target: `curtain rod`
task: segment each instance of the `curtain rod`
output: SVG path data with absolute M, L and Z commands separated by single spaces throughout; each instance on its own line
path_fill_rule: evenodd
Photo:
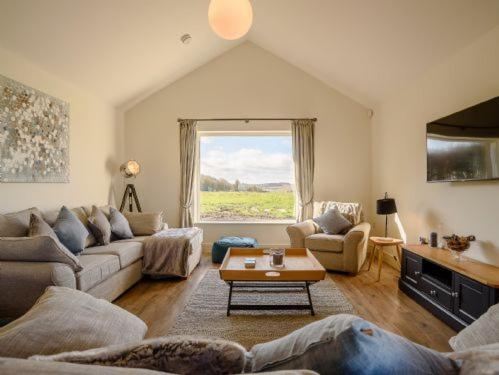
M 316 122 L 318 118 L 199 118 L 197 119 L 191 119 L 189 120 L 200 121 L 243 121 L 247 123 L 247 122 L 254 121 L 283 121 L 304 120 L 310 120 Z M 183 120 L 187 120 L 182 118 L 178 118 L 177 121 L 180 122 Z

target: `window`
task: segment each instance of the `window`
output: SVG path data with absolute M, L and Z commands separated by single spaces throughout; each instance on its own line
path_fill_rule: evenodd
M 200 156 L 198 183 L 197 212 L 199 222 L 275 222 L 292 221 L 295 217 L 295 202 L 291 136 L 289 132 L 256 134 L 252 133 L 241 133 L 199 132 Z

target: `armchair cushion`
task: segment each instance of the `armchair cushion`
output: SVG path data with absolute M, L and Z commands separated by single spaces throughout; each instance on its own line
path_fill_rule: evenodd
M 363 221 L 363 217 L 362 206 L 360 203 L 349 203 L 329 201 L 323 201 L 321 202 L 314 202 L 314 209 L 313 211 L 314 217 L 322 214 L 331 209 L 336 207 L 339 211 L 352 225 L 356 225 Z
M 316 233 L 318 234 L 313 234 L 305 238 L 305 247 L 315 250 L 325 251 L 337 253 L 341 253 L 343 251 L 343 247 L 344 235 L 333 235 L 322 233 Z
M 346 219 L 340 212 L 337 207 L 332 207 L 334 208 L 328 210 L 323 214 L 319 216 L 314 218 L 313 221 L 318 224 L 324 233 L 329 234 L 339 234 L 349 229 L 353 226 L 351 222 Z

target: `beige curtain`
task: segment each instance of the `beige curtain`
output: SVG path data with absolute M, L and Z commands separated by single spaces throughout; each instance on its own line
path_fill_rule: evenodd
M 180 156 L 181 178 L 180 204 L 181 216 L 181 227 L 193 227 L 193 222 L 194 185 L 197 160 L 197 151 L 196 121 L 187 119 L 180 122 Z
M 313 191 L 314 169 L 314 121 L 306 119 L 304 120 L 292 120 L 292 127 L 293 158 L 295 169 L 295 181 L 298 204 L 297 211 L 297 221 L 300 222 L 312 218 L 313 212 Z

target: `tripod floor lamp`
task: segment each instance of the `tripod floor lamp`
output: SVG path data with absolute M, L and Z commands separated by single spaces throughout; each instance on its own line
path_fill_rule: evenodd
M 138 212 L 142 212 L 141 206 L 138 197 L 134 184 L 127 184 L 125 189 L 120 208 L 120 212 L 123 212 L 126 203 L 128 198 L 129 212 L 133 212 L 133 203 L 135 203 Z M 130 160 L 120 166 L 120 171 L 124 178 L 135 178 L 140 172 L 140 167 L 139 163 L 134 160 Z
M 397 212 L 397 208 L 396 206 L 395 199 L 391 198 L 387 198 L 389 197 L 385 191 L 385 195 L 383 199 L 381 199 L 377 200 L 377 214 L 380 215 L 385 215 L 385 238 L 389 237 L 388 236 L 387 226 L 388 220 L 388 215 L 393 214 Z

